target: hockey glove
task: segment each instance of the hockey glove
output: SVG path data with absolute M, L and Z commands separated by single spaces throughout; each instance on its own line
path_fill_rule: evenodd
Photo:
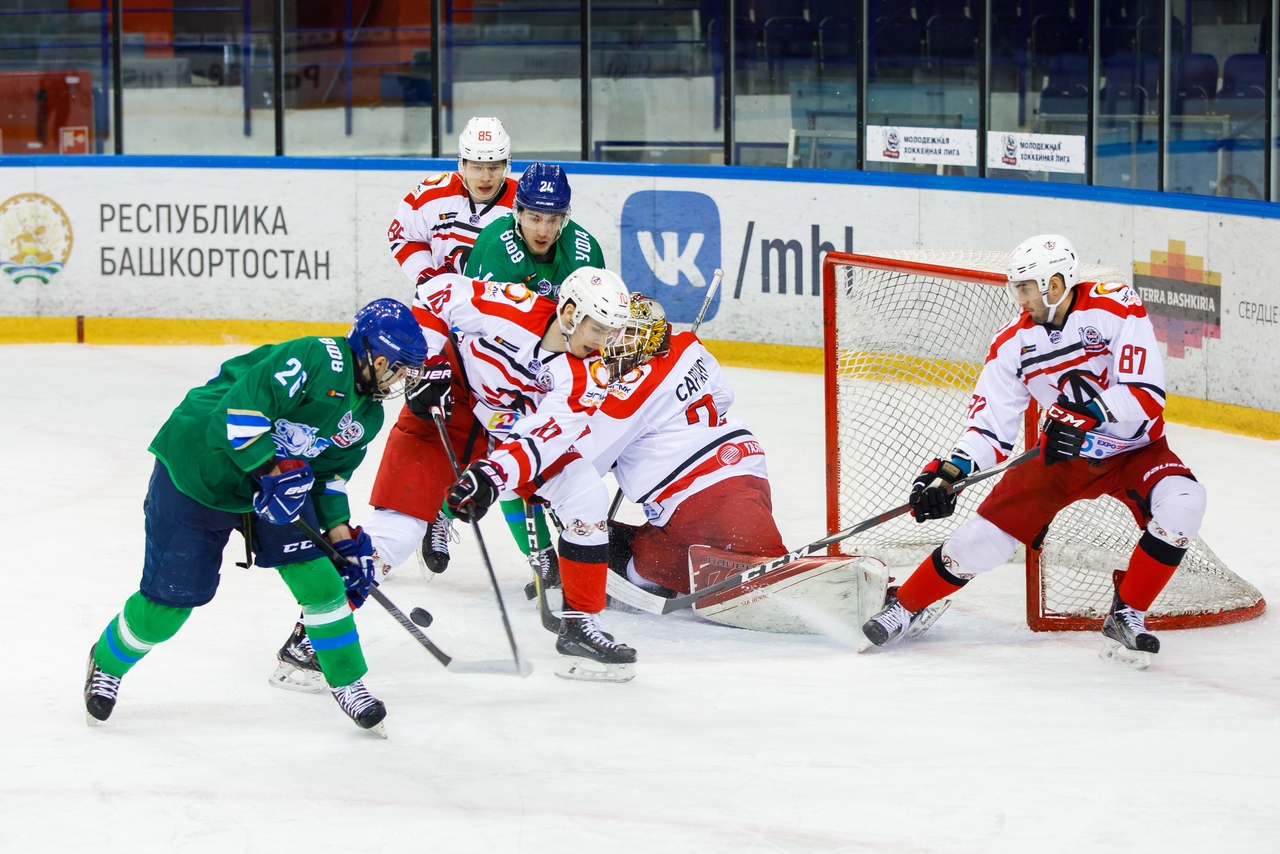
M 1057 401 L 1047 409 L 1041 443 L 1041 453 L 1046 466 L 1063 461 L 1073 460 L 1080 456 L 1087 432 L 1099 426 L 1103 420 L 1095 404 L 1080 404 L 1072 402 L 1064 395 L 1060 395 Z
M 919 476 L 914 480 L 909 500 L 912 515 L 917 522 L 948 517 L 954 513 L 956 507 L 958 492 L 951 492 L 950 487 L 968 475 L 973 466 L 970 460 L 954 455 L 948 462 L 936 458 L 926 465 Z
M 442 355 L 431 356 L 425 361 L 420 381 L 406 394 L 406 405 L 413 414 L 429 423 L 433 423 L 431 411 L 433 407 L 440 407 L 447 422 L 453 403 L 451 391 L 452 373 L 448 358 Z
M 470 464 L 459 479 L 448 491 L 445 501 L 450 512 L 459 520 L 465 523 L 474 523 L 480 520 L 495 501 L 503 483 L 501 471 L 491 462 L 483 458 Z
M 371 538 L 359 527 L 355 527 L 351 529 L 352 538 L 337 541 L 334 545 L 335 550 L 348 560 L 338 567 L 338 571 L 342 575 L 348 598 L 353 608 L 359 608 L 367 598 L 371 586 L 377 583 L 377 563 Z
M 279 474 L 264 474 L 257 478 L 259 487 L 253 497 L 253 508 L 258 515 L 271 524 L 280 525 L 288 524 L 297 518 L 314 482 L 314 474 L 306 461 L 293 459 L 283 459 L 278 461 Z
M 416 281 L 416 285 L 420 285 L 439 275 L 457 273 L 453 258 L 447 257 L 441 266 L 434 268 L 426 268 L 421 271 Z

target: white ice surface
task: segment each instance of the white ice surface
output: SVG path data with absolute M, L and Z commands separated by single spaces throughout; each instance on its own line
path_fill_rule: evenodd
M 665 617 L 606 613 L 605 626 L 641 651 L 636 680 L 623 686 L 571 683 L 555 678 L 553 641 L 521 594 L 528 570 L 496 518 L 482 523 L 519 643 L 537 670 L 529 679 L 447 673 L 372 602 L 357 617 L 371 671 L 365 681 L 389 706 L 386 742 L 357 730 L 328 697 L 273 690 L 266 680 L 298 610 L 274 571 L 236 569 L 238 537 L 228 547 L 219 596 L 125 678 L 114 717 L 94 730 L 85 726 L 81 690 L 88 647 L 138 583 L 143 546 L 141 506 L 152 461 L 147 442 L 185 391 L 238 349 L 64 346 L 0 346 L 0 409 L 4 430 L 0 512 L 7 551 L 6 690 L 0 700 L 0 852 L 448 851 L 545 852 L 1082 852 L 1280 851 L 1280 623 L 1271 612 L 1249 624 L 1167 633 L 1152 669 L 1139 674 L 1097 659 L 1097 635 L 1030 633 L 1022 618 L 1022 577 L 1010 566 L 975 580 L 921 641 L 879 654 L 856 654 L 843 640 L 753 633 L 702 622 L 686 612 Z M 1226 562 L 1280 604 L 1275 532 L 1280 444 L 1173 425 L 1170 441 L 1210 490 L 1205 538 Z M 766 445 L 781 530 L 792 548 L 822 535 L 823 468 L 820 377 L 731 369 L 741 415 Z M 465 659 L 500 659 L 508 645 L 471 536 L 466 532 L 449 571 L 426 584 L 413 563 L 401 568 L 383 588 L 403 609 L 425 605 L 437 618 L 428 633 L 444 650 Z M 376 470 L 376 451 L 351 486 L 358 519 Z

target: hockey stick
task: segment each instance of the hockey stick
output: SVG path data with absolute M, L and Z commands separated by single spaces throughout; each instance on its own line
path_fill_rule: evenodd
M 765 576 L 796 561 L 813 555 L 829 546 L 910 512 L 911 504 L 904 504 L 865 520 L 853 526 L 813 542 L 774 560 L 753 566 L 704 588 L 671 598 L 662 597 L 644 590 L 610 572 L 608 579 L 609 594 L 629 605 L 650 613 L 665 614 L 691 606 L 702 598 Z M 992 468 L 972 474 L 949 487 L 948 492 L 952 494 L 1037 457 L 1040 449 L 1036 446 Z
M 370 596 L 381 605 L 445 667 L 449 668 L 452 658 L 432 642 L 405 616 L 403 612 L 382 593 L 375 584 L 369 590 Z M 351 561 L 335 549 L 333 545 L 303 519 L 299 518 L 292 521 L 293 526 L 303 533 L 337 565 L 351 565 Z
M 538 559 L 537 534 L 533 504 L 525 503 L 525 515 L 526 533 L 529 549 L 528 559 L 534 578 L 532 583 L 538 606 L 540 618 L 543 626 L 548 631 L 558 635 L 562 626 L 562 620 L 551 611 L 547 602 L 545 589 Z M 526 586 L 526 595 L 530 592 Z
M 722 268 L 716 268 L 713 277 L 703 301 L 692 325 L 690 331 L 695 334 L 701 324 L 715 293 L 723 278 L 724 274 Z M 606 518 L 611 521 L 615 516 L 624 498 L 622 490 L 618 488 L 614 495 Z
M 456 673 L 487 673 L 508 675 L 512 673 L 510 664 L 505 661 L 490 662 L 486 661 L 465 662 L 454 659 L 437 646 L 375 585 L 370 586 L 369 595 L 376 601 L 420 644 L 447 669 Z M 336 564 L 348 565 L 352 562 L 340 553 L 318 532 L 301 518 L 293 520 L 293 526 L 303 533 Z M 517 667 L 516 675 L 527 676 L 533 670 L 526 671 Z
M 509 643 L 517 672 L 527 676 L 532 670 L 531 666 L 526 672 L 526 664 L 522 661 L 491 561 L 478 524 L 473 522 L 471 526 L 491 583 L 500 612 L 502 621 Z M 445 424 L 443 409 L 439 406 L 433 406 L 431 410 L 432 418 L 436 425 L 456 478 L 460 478 L 462 473 L 448 436 Z

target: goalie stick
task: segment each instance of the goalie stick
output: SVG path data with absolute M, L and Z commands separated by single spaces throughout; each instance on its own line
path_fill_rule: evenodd
M 696 333 L 702 322 L 716 291 L 722 280 L 724 274 L 722 268 L 716 268 L 704 299 L 690 329 L 691 333 Z M 607 519 L 612 520 L 620 507 L 624 497 L 620 487 L 615 493 L 608 512 Z
M 749 568 L 704 588 L 671 598 L 666 598 L 644 590 L 611 572 L 607 578 L 609 595 L 627 604 L 649 613 L 666 614 L 692 605 L 706 596 L 764 577 L 796 561 L 813 555 L 829 546 L 889 521 L 910 511 L 910 504 L 904 504 L 865 520 L 853 526 L 813 542 L 778 558 Z M 951 495 L 1039 456 L 1039 447 L 1035 446 L 999 465 L 973 474 L 953 484 L 948 490 Z
M 509 663 L 504 661 L 463 662 L 453 658 L 433 643 L 374 583 L 369 590 L 370 597 L 376 601 L 421 645 L 448 670 L 457 673 L 482 673 L 509 674 L 513 672 Z M 336 564 L 350 564 L 349 559 L 342 555 L 317 531 L 304 520 L 300 518 L 293 521 L 293 526 L 303 533 Z M 515 675 L 528 676 L 532 671 L 532 667 L 517 663 Z
M 492 586 L 500 612 L 502 621 L 509 643 L 517 672 L 527 676 L 526 664 L 522 661 L 488 551 L 477 523 L 473 522 L 471 526 Z M 434 405 L 431 409 L 432 418 L 435 423 L 456 478 L 461 478 L 461 471 L 446 429 L 443 408 Z

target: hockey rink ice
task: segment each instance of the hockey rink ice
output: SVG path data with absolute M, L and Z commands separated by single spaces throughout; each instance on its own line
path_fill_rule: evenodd
M 605 612 L 603 626 L 640 651 L 636 679 L 625 685 L 572 683 L 555 677 L 554 641 L 522 594 L 528 569 L 495 512 L 481 522 L 520 647 L 536 671 L 527 678 L 447 672 L 372 600 L 356 616 L 371 670 L 365 684 L 388 705 L 387 741 L 358 730 L 329 697 L 277 690 L 266 683 L 298 610 L 275 571 L 236 568 L 244 547 L 237 535 L 226 550 L 220 594 L 125 678 L 112 719 L 87 728 L 82 697 L 86 652 L 138 583 L 143 549 L 142 502 L 153 460 L 146 445 L 183 394 L 244 347 L 0 346 L 0 404 L 6 437 L 0 499 L 6 554 L 8 664 L 0 717 L 0 852 L 770 852 L 1274 852 L 1280 849 L 1280 502 L 1280 443 L 1171 424 L 1171 444 L 1209 489 L 1204 538 L 1226 563 L 1265 593 L 1270 610 L 1256 621 L 1220 628 L 1160 633 L 1163 649 L 1145 673 L 1099 660 L 1097 634 L 1032 634 L 1024 624 L 1022 567 L 1009 566 L 974 581 L 922 639 L 884 652 L 857 654 L 857 628 L 835 636 L 776 636 L 711 624 L 686 611 L 664 617 Z M 823 536 L 824 466 L 820 376 L 728 369 L 739 399 L 734 407 L 767 449 L 779 526 L 792 549 Z M 505 634 L 472 535 L 465 527 L 450 569 L 427 584 L 414 561 L 399 568 L 382 588 L 405 612 L 422 605 L 436 617 L 427 634 L 445 651 L 465 661 L 509 656 Z M 376 469 L 379 442 L 351 485 L 355 519 L 360 520 Z

